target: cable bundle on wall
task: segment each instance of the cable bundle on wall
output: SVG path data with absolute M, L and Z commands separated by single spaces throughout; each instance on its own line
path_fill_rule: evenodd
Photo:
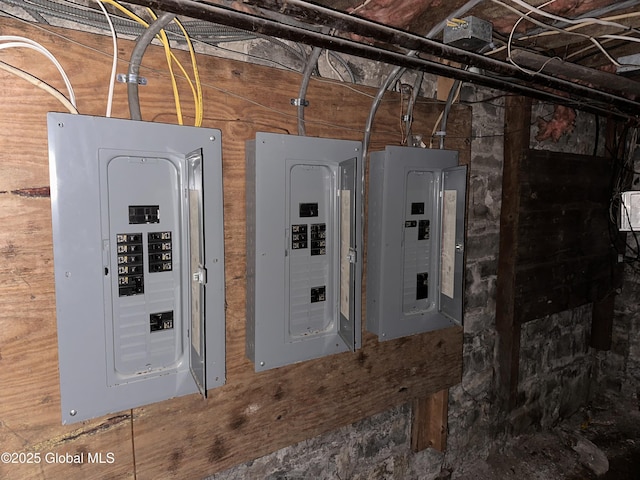
M 0 68 L 31 83 L 41 89 L 52 95 L 59 101 L 72 113 L 78 113 L 75 95 L 69 79 L 63 68 L 51 52 L 39 43 L 25 37 L 4 35 L 0 37 L 0 50 L 15 48 L 25 48 L 36 51 L 48 58 L 55 66 L 61 75 L 66 87 L 68 94 L 68 98 L 42 80 L 29 73 L 15 67 L 4 62 L 0 63 Z

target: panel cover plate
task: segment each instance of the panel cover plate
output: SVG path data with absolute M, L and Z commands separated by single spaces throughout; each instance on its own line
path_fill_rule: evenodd
M 463 267 L 466 172 L 466 166 L 457 167 L 458 155 L 453 151 L 388 146 L 384 151 L 371 153 L 369 186 L 366 325 L 368 330 L 378 335 L 381 341 L 447 327 L 462 322 L 463 288 Z
M 355 350 L 361 344 L 361 323 L 360 316 L 362 221 L 361 142 L 263 133 L 257 133 L 255 141 L 247 141 L 247 356 L 254 361 L 256 372 L 335 353 Z
M 187 158 L 197 156 L 202 159 L 201 179 L 206 208 L 199 211 L 202 250 L 197 258 L 206 279 L 201 306 L 206 302 L 206 339 L 201 325 L 199 351 L 206 354 L 206 383 L 209 388 L 223 384 L 225 375 L 224 268 L 220 131 L 200 128 L 58 113 L 48 113 L 50 169 L 62 422 L 71 423 L 198 391 L 189 368 L 193 330 L 191 324 L 191 284 L 189 208 Z

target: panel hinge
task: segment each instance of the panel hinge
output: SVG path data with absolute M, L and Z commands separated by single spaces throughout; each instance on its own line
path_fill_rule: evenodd
M 354 264 L 357 263 L 357 253 L 356 249 L 352 248 L 349 248 L 349 252 L 347 254 L 347 258 L 349 262 L 350 263 Z

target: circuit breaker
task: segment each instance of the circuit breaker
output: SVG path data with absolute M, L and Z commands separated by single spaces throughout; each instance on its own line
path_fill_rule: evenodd
M 463 303 L 466 167 L 458 165 L 458 154 L 454 151 L 388 146 L 384 151 L 371 153 L 369 176 L 369 185 L 366 325 L 368 330 L 378 335 L 381 341 L 447 327 L 462 322 Z
M 247 324 L 246 353 L 259 371 L 335 353 L 355 350 L 361 343 L 361 283 L 362 207 L 361 142 L 265 133 L 259 133 L 246 145 L 247 205 Z
M 49 112 L 48 121 L 54 256 L 62 419 L 65 424 L 199 391 L 206 396 L 207 389 L 221 385 L 225 382 L 225 354 L 223 218 L 221 172 L 221 135 L 219 130 Z

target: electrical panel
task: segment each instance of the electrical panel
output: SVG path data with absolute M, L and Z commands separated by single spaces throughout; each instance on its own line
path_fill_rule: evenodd
M 462 322 L 463 300 L 465 217 L 466 167 L 458 165 L 458 152 L 405 147 L 387 146 L 384 152 L 372 152 L 369 171 L 369 206 L 368 210 L 366 324 L 368 330 L 378 335 L 381 341 L 447 327 Z
M 258 133 L 255 140 L 247 142 L 246 152 L 247 176 L 247 324 L 246 353 L 259 371 L 335 353 L 355 350 L 361 345 L 361 323 L 362 179 L 360 142 L 265 133 Z
M 48 121 L 54 258 L 62 418 L 66 424 L 199 391 L 206 396 L 207 389 L 221 385 L 225 382 L 225 350 L 223 217 L 221 167 L 221 134 L 219 130 L 49 112 Z
M 626 191 L 621 193 L 621 199 L 619 211 L 619 221 L 618 223 L 620 231 L 631 231 L 635 232 L 640 231 L 640 191 Z

